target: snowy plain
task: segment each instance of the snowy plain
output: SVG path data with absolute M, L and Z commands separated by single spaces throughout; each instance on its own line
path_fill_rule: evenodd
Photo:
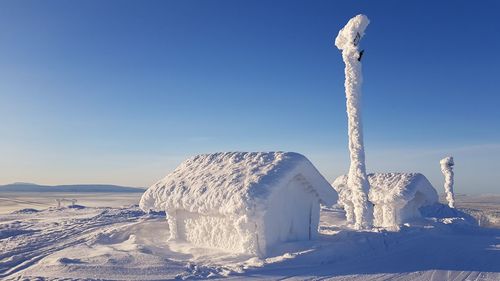
M 153 280 L 223 278 L 227 279 L 280 280 L 284 279 L 299 280 L 500 280 L 500 229 L 475 227 L 467 224 L 462 219 L 430 219 L 420 220 L 402 227 L 400 232 L 377 231 L 354 231 L 343 226 L 345 222 L 343 211 L 333 208 L 323 208 L 321 212 L 320 237 L 314 241 L 288 243 L 267 258 L 261 259 L 246 255 L 227 253 L 212 249 L 198 248 L 186 243 L 166 242 L 169 235 L 168 225 L 163 214 L 145 214 L 137 206 L 141 194 L 94 194 L 95 202 L 88 193 L 86 200 L 80 198 L 79 203 L 88 205 L 83 208 L 72 208 L 34 207 L 39 211 L 31 210 L 12 211 L 14 207 L 0 215 L 0 280 Z M 489 213 L 500 210 L 500 196 L 462 196 L 455 198 L 458 208 L 464 207 L 479 212 L 485 211 Z M 27 194 L 6 194 L 20 201 L 27 201 Z M 47 203 L 53 202 L 53 195 L 42 195 Z M 19 204 L 18 209 L 27 207 Z

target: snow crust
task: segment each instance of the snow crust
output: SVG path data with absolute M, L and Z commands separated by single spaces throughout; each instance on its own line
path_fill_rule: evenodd
M 337 195 L 326 180 L 306 158 L 298 153 L 282 152 L 229 152 L 199 155 L 185 161 L 171 173 L 148 189 L 143 195 L 140 202 L 140 208 L 145 211 L 167 211 L 171 240 L 185 240 L 201 246 L 223 249 L 227 251 L 263 256 L 277 243 L 288 241 L 313 239 L 317 233 L 320 203 L 331 206 L 337 202 Z
M 370 183 L 369 201 L 374 204 L 374 225 L 379 227 L 392 228 L 397 228 L 402 224 L 410 219 L 421 216 L 419 209 L 423 206 L 431 205 L 438 202 L 438 194 L 434 188 L 424 175 L 417 173 L 376 173 L 367 175 Z M 348 175 L 342 175 L 335 180 L 332 185 L 339 195 L 339 199 L 338 203 L 343 207 L 346 212 L 346 218 L 349 223 L 354 223 L 354 210 L 351 191 L 348 187 Z
M 332 208 L 321 209 L 320 238 L 314 241 L 300 241 L 283 244 L 283 250 L 266 258 L 252 257 L 199 247 L 192 244 L 175 241 L 166 241 L 170 231 L 165 226 L 164 217 L 144 213 L 134 206 L 123 208 L 91 207 L 79 210 L 71 209 L 48 209 L 33 213 L 20 213 L 0 215 L 0 280 L 206 280 L 275 280 L 279 279 L 310 280 L 322 279 L 363 281 L 370 280 L 479 280 L 500 280 L 500 272 L 498 268 L 500 230 L 479 228 L 473 224 L 464 223 L 456 209 L 440 205 L 450 215 L 408 223 L 401 227 L 401 232 L 373 231 L 355 231 L 344 227 L 343 211 Z M 120 195 L 106 196 L 108 202 L 126 204 Z M 488 207 L 482 199 L 476 208 Z M 436 214 L 435 210 L 429 214 Z
M 444 189 L 445 187 L 446 200 L 448 201 L 448 205 L 450 208 L 454 208 L 455 206 L 454 189 L 453 191 L 454 181 L 454 173 L 453 169 L 454 163 L 453 157 L 447 157 L 440 160 L 440 162 L 441 170 L 445 178 Z
M 364 15 L 357 15 L 351 19 L 339 32 L 335 40 L 335 44 L 338 49 L 342 51 L 342 55 L 345 66 L 345 80 L 346 102 L 348 118 L 348 134 L 349 140 L 350 162 L 349 175 L 347 184 L 351 189 L 350 194 L 353 211 L 353 216 L 356 228 L 370 228 L 373 222 L 372 213 L 372 209 L 368 201 L 369 183 L 366 176 L 365 157 L 363 138 L 361 112 L 361 96 L 362 74 L 362 66 L 359 59 L 361 55 L 358 49 L 359 43 L 369 23 L 368 18 Z

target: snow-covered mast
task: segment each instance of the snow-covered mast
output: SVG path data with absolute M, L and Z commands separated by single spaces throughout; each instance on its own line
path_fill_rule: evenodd
M 440 160 L 441 170 L 445 178 L 445 182 L 444 185 L 446 197 L 448 204 L 450 208 L 454 208 L 455 201 L 453 188 L 454 182 L 454 173 L 453 171 L 454 161 L 452 156 L 444 158 Z
M 364 52 L 359 50 L 359 43 L 369 22 L 368 18 L 364 15 L 357 15 L 351 19 L 340 31 L 335 40 L 335 44 L 338 49 L 342 51 L 342 55 L 345 66 L 345 80 L 346 100 L 348 119 L 348 128 L 350 159 L 350 167 L 348 177 L 348 185 L 352 192 L 352 199 L 355 217 L 355 227 L 359 229 L 364 228 L 371 228 L 373 221 L 373 208 L 368 199 L 369 184 L 366 173 L 361 114 L 361 96 L 362 74 L 361 59 Z

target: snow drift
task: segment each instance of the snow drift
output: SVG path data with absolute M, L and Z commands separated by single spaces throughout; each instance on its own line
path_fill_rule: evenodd
M 358 15 L 349 20 L 345 27 L 340 30 L 335 40 L 335 44 L 338 49 L 342 51 L 342 55 L 345 66 L 345 80 L 346 102 L 348 117 L 348 135 L 349 139 L 350 163 L 348 182 L 347 185 L 351 188 L 350 195 L 353 206 L 355 226 L 357 228 L 364 228 L 372 226 L 372 210 L 368 200 L 369 183 L 366 176 L 365 157 L 363 138 L 361 114 L 361 90 L 362 80 L 361 57 L 362 53 L 358 50 L 359 42 L 364 35 L 364 32 L 369 23 L 368 18 L 364 15 Z
M 379 227 L 394 228 L 410 219 L 421 216 L 419 208 L 430 205 L 438 202 L 438 194 L 434 188 L 424 175 L 417 173 L 376 173 L 367 175 L 370 185 L 369 200 L 374 204 L 374 225 Z M 346 210 L 346 218 L 349 223 L 354 223 L 354 204 L 351 198 L 351 191 L 348 187 L 348 175 L 342 175 L 335 180 L 332 184 L 333 188 L 338 192 L 339 196 L 338 203 Z
M 444 186 L 445 190 L 446 198 L 448 202 L 448 206 L 451 208 L 454 208 L 455 202 L 453 186 L 454 184 L 454 174 L 453 170 L 454 162 L 453 157 L 447 157 L 439 161 L 440 162 L 441 170 L 443 174 L 445 177 L 445 181 Z
M 325 179 L 305 157 L 297 153 L 277 152 L 230 152 L 199 155 L 185 161 L 171 173 L 148 189 L 141 198 L 140 207 L 145 211 L 151 210 L 158 211 L 165 210 L 171 234 L 170 239 L 184 240 L 200 246 L 217 248 L 232 252 L 263 256 L 275 245 L 281 242 L 312 239 L 317 235 L 319 219 L 320 204 L 331 205 L 336 203 L 337 195 Z

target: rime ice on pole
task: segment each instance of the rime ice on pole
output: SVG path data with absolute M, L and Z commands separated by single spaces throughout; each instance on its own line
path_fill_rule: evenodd
M 340 31 L 335 40 L 335 44 L 338 49 L 342 51 L 342 56 L 345 63 L 345 78 L 346 100 L 348 119 L 348 128 L 350 159 L 351 160 L 348 179 L 348 185 L 351 191 L 355 223 L 354 226 L 359 229 L 371 227 L 373 222 L 373 213 L 371 204 L 368 200 L 369 184 L 366 173 L 361 114 L 361 94 L 362 76 L 361 59 L 362 51 L 359 50 L 359 43 L 369 22 L 368 18 L 364 15 L 357 15 L 351 19 Z
M 444 189 L 445 187 L 446 198 L 448 202 L 448 204 L 450 208 L 454 208 L 454 202 L 455 204 L 453 187 L 454 183 L 454 173 L 453 171 L 454 161 L 452 156 L 444 158 L 440 160 L 441 170 L 445 178 Z

